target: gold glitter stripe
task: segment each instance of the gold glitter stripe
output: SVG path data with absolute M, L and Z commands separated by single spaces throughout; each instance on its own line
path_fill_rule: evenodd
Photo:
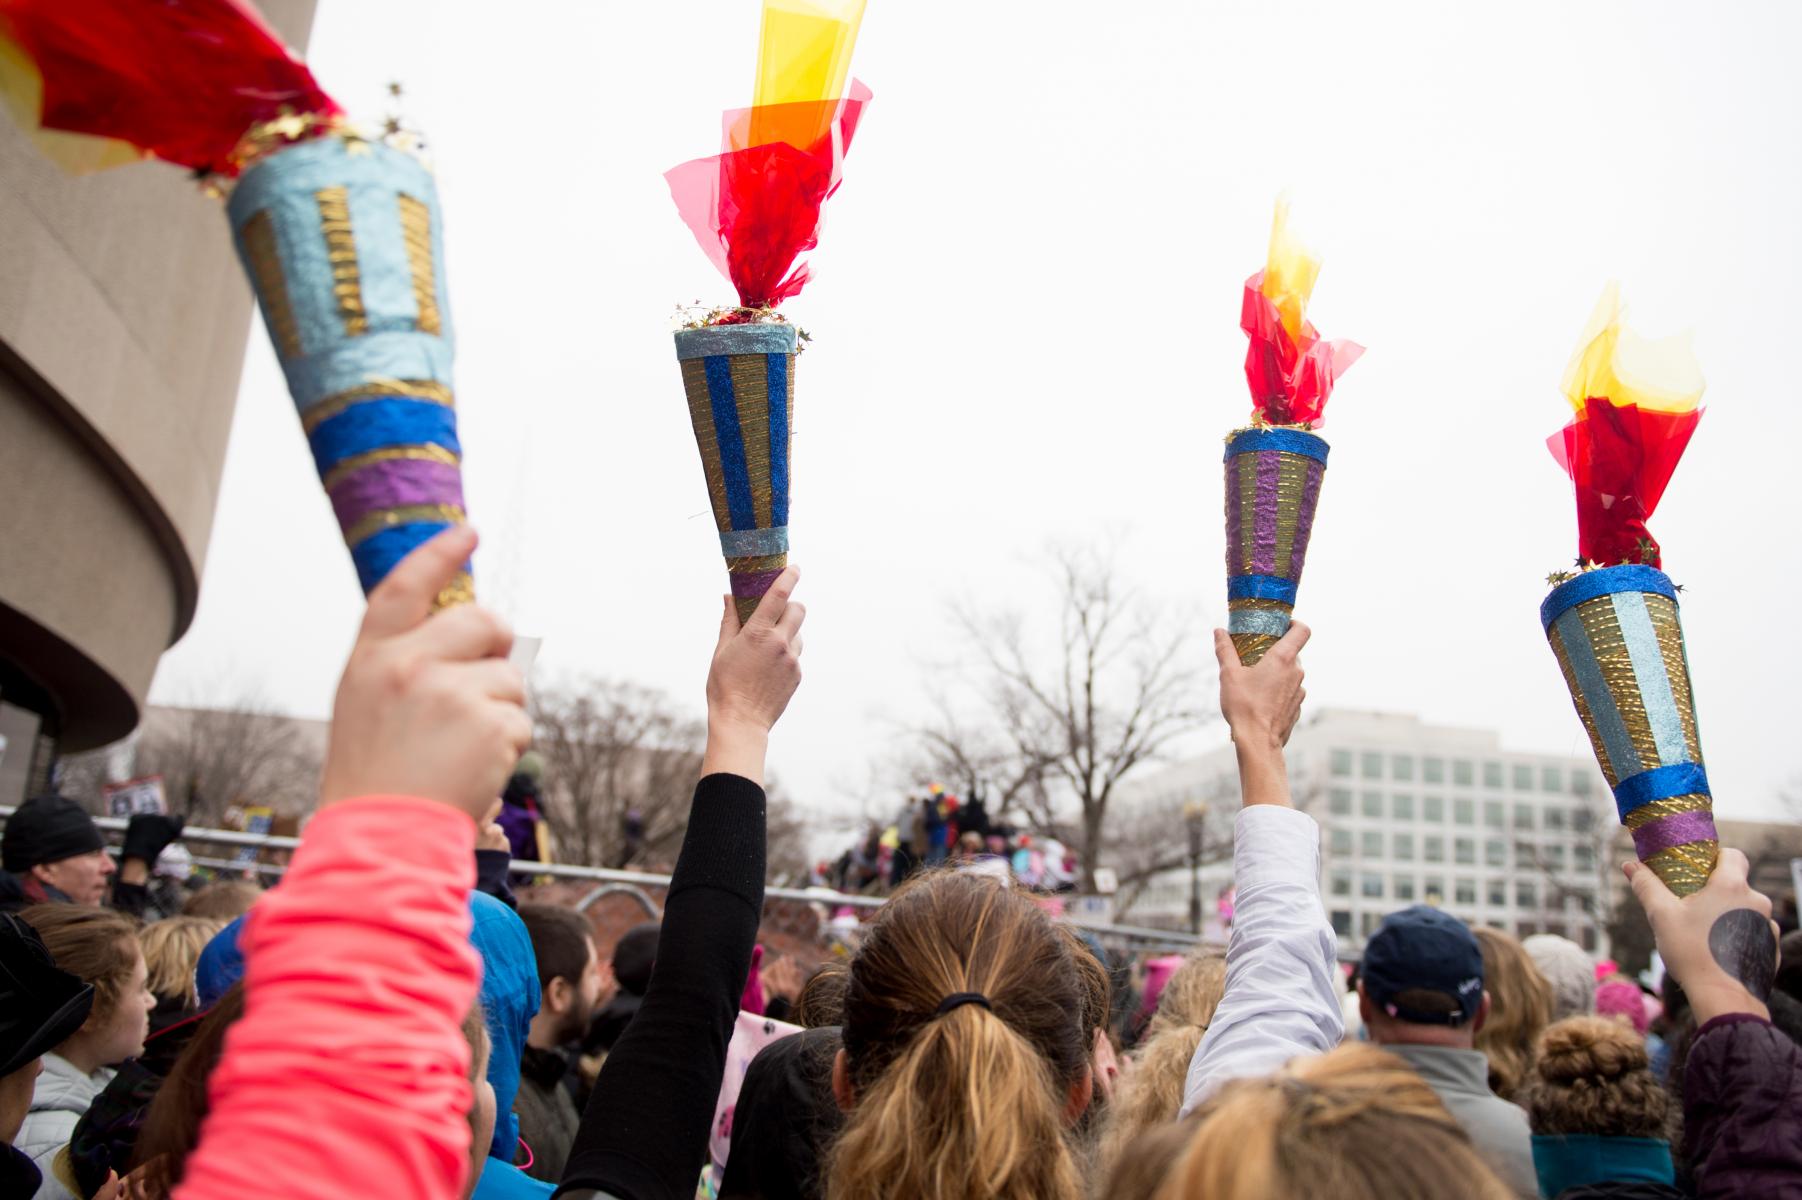
M 365 452 L 340 461 L 322 479 L 322 487 L 329 492 L 346 477 L 376 463 L 402 460 L 438 462 L 450 466 L 458 466 L 461 458 L 455 453 L 441 446 L 426 444 L 420 445 L 385 447 Z
M 1667 597 L 1647 593 L 1644 598 L 1679 714 L 1690 760 L 1701 765 L 1703 760 L 1679 614 L 1676 604 Z
M 379 399 L 411 399 L 454 407 L 454 392 L 444 384 L 430 380 L 374 379 L 360 386 L 328 396 L 307 410 L 302 417 L 304 432 L 310 435 L 324 422 L 359 403 Z
M 1611 789 L 1618 784 L 1619 780 L 1616 770 L 1609 758 L 1597 728 L 1593 714 L 1571 666 L 1569 652 L 1555 623 L 1548 631 L 1548 638 L 1581 721 L 1591 742 L 1593 752 Z
M 280 358 L 286 360 L 299 356 L 302 351 L 298 328 L 275 239 L 273 225 L 267 209 L 255 213 L 242 227 L 240 234 L 249 271 L 263 308 L 267 328 Z
M 457 604 L 473 602 L 475 598 L 473 579 L 467 572 L 461 572 L 437 594 L 432 605 L 432 611 L 437 612 Z
M 321 189 L 314 194 L 320 218 L 320 230 L 325 242 L 333 276 L 333 290 L 346 337 L 357 337 L 367 332 L 367 319 L 360 286 L 360 269 L 348 205 L 348 191 L 344 186 Z
M 1279 639 L 1269 634 L 1248 633 L 1230 635 L 1243 666 L 1254 666 Z
M 1261 611 L 1278 612 L 1286 614 L 1293 613 L 1292 605 L 1279 600 L 1269 599 L 1248 598 L 1246 599 L 1228 599 L 1229 612 L 1252 611 Z
M 724 532 L 732 527 L 721 457 L 713 425 L 712 406 L 707 384 L 705 358 L 682 360 L 681 368 L 684 389 L 688 400 L 692 424 L 701 458 L 717 529 Z
M 399 211 L 417 313 L 417 328 L 422 332 L 436 335 L 441 334 L 441 322 L 436 293 L 436 284 L 431 232 L 431 212 L 428 206 L 415 198 L 403 194 L 398 197 Z
M 756 527 L 765 528 L 772 526 L 773 495 L 769 433 L 767 362 L 763 354 L 733 355 L 728 361 L 734 392 Z
M 1719 852 L 1719 841 L 1709 840 L 1687 843 L 1658 852 L 1644 861 L 1679 899 L 1701 890 L 1715 866 Z
M 1241 532 L 1237 573 L 1244 574 L 1251 572 L 1256 546 L 1257 502 L 1257 455 L 1248 453 L 1239 456 L 1237 465 L 1241 508 Z
M 343 535 L 347 547 L 354 548 L 381 530 L 407 524 L 428 523 L 462 524 L 467 518 L 463 508 L 455 505 L 439 503 L 400 506 L 371 512 L 354 523 Z
M 1662 764 L 1632 661 L 1620 625 L 1612 596 L 1602 596 L 1578 606 L 1577 611 L 1588 637 L 1601 673 L 1630 740 L 1634 745 L 1641 770 L 1654 768 Z
M 1684 813 L 1712 811 L 1712 798 L 1699 793 L 1649 802 L 1629 812 L 1621 823 L 1630 831 L 1636 831 L 1652 821 L 1668 816 Z
M 748 557 L 729 557 L 725 559 L 728 570 L 733 574 L 754 574 L 784 568 L 787 564 L 788 554 L 784 552 L 776 555 Z
M 1284 578 L 1290 578 L 1293 561 L 1293 547 L 1311 458 L 1284 452 L 1278 455 L 1276 530 L 1275 553 L 1272 574 Z

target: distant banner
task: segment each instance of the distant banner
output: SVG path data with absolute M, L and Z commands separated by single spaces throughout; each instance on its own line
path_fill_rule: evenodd
M 164 781 L 160 774 L 103 786 L 102 793 L 109 815 L 116 818 L 125 818 L 142 813 L 165 814 L 167 809 Z

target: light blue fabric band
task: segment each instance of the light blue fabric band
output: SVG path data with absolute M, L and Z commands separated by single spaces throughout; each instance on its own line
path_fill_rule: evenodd
M 1607 684 L 1576 608 L 1571 606 L 1555 619 L 1554 624 L 1562 641 L 1579 688 L 1590 710 L 1598 735 L 1601 739 L 1615 778 L 1624 779 L 1656 764 L 1642 764 Z
M 678 360 L 687 360 L 720 355 L 729 356 L 751 354 L 794 354 L 798 343 L 794 325 L 761 323 L 739 325 L 709 326 L 703 328 L 677 331 L 674 336 Z
M 758 557 L 785 554 L 789 548 L 788 528 L 784 526 L 775 528 L 732 530 L 719 533 L 723 557 Z
M 1229 612 L 1228 633 L 1233 634 L 1263 634 L 1280 637 L 1287 633 L 1292 620 L 1288 613 L 1265 609 L 1247 609 Z
M 1611 598 L 1629 655 L 1662 766 L 1689 761 L 1688 746 L 1672 685 L 1643 592 L 1618 592 Z

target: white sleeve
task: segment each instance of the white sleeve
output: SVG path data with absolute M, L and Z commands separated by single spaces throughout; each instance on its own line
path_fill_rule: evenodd
M 1326 1052 L 1341 1043 L 1343 1031 L 1335 940 L 1319 894 L 1319 830 L 1313 818 L 1291 808 L 1253 804 L 1237 817 L 1234 850 L 1235 911 L 1223 998 L 1189 1066 L 1181 1112 L 1186 1115 L 1228 1080 L 1266 1075 L 1296 1056 Z

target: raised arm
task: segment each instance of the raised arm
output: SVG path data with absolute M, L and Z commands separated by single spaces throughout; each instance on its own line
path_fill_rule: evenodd
M 1223 716 L 1229 725 L 1238 760 L 1243 807 L 1235 825 L 1234 856 L 1235 909 L 1224 995 L 1189 1067 L 1182 1110 L 1186 1115 L 1229 1079 L 1267 1074 L 1295 1056 L 1330 1051 L 1344 1036 L 1337 986 L 1336 943 L 1319 895 L 1319 831 L 1312 818 L 1292 808 L 1282 752 L 1300 712 L 1304 693 L 1298 655 L 1310 632 L 1298 621 L 1255 667 L 1242 667 L 1227 633 L 1215 630 Z
M 210 1111 L 176 1200 L 236 1200 L 274 1192 L 288 1200 L 362 1195 L 375 1186 L 385 1200 L 447 1200 L 460 1195 L 470 1164 L 468 1047 L 459 1029 L 477 994 L 479 967 L 470 945 L 467 894 L 474 877 L 475 816 L 486 810 L 529 738 L 521 674 L 505 660 L 512 635 L 497 618 L 469 604 L 427 618 L 432 600 L 474 550 L 475 534 L 459 527 L 414 551 L 375 591 L 337 695 L 319 807 L 284 882 L 256 905 L 244 930 L 246 1009 L 210 1082 Z
M 799 575 L 791 566 L 776 582 L 742 630 L 728 596 L 708 682 L 708 743 L 683 845 L 665 903 L 656 961 L 643 1003 L 602 1067 L 560 1183 L 558 1196 L 661 1200 L 692 1196 L 706 1155 L 711 1122 L 724 1073 L 727 1049 L 761 920 L 765 866 L 764 762 L 769 733 L 798 685 L 803 605 L 789 599 Z

